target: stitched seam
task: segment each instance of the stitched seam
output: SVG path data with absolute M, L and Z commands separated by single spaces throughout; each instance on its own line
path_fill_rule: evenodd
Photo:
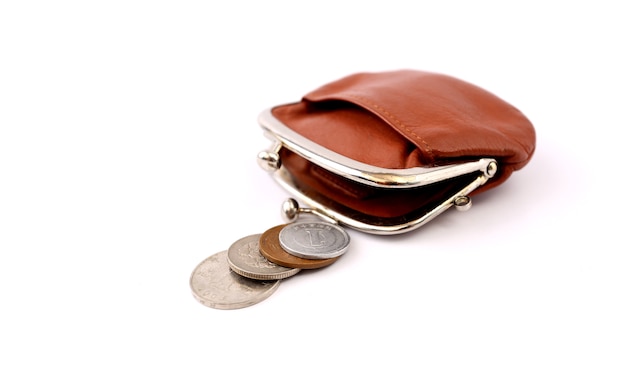
M 411 130 L 398 118 L 395 115 L 373 101 L 365 98 L 361 96 L 351 94 L 348 95 L 364 103 L 369 107 L 377 111 L 393 122 L 397 127 L 401 129 L 403 133 L 413 138 L 421 144 L 428 155 L 431 161 L 434 159 L 433 151 L 430 145 L 421 137 Z

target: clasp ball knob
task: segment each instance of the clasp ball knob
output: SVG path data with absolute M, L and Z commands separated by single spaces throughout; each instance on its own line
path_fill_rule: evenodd
M 281 166 L 281 160 L 279 154 L 275 152 L 267 151 L 260 151 L 257 156 L 257 162 L 261 168 L 268 172 L 272 172 L 278 170 Z
M 281 212 L 283 219 L 287 222 L 292 222 L 296 220 L 300 212 L 300 208 L 298 202 L 292 198 L 288 198 L 283 202 L 282 207 L 282 212 Z

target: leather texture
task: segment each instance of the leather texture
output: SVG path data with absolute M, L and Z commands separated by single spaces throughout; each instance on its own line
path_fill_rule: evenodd
M 300 102 L 272 108 L 273 115 L 298 133 L 340 154 L 362 162 L 386 168 L 398 169 L 440 165 L 488 157 L 497 159 L 499 167 L 497 175 L 474 193 L 483 191 L 502 183 L 515 171 L 520 169 L 529 162 L 534 152 L 536 139 L 533 125 L 519 110 L 490 92 L 464 81 L 442 74 L 411 70 L 354 74 L 327 84 L 305 95 Z M 339 178 L 289 154 L 283 154 L 283 163 L 296 178 L 318 192 L 332 197 L 352 208 L 373 215 L 389 217 L 420 208 L 410 194 L 400 202 L 393 198 L 399 193 L 383 192 L 389 197 L 378 202 L 372 200 L 372 194 L 379 196 L 381 192 Z M 424 200 L 424 193 L 412 192 Z M 430 188 L 429 196 L 438 195 Z

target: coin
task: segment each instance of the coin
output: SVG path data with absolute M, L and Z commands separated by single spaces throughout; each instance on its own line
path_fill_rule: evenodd
M 259 240 L 259 247 L 261 254 L 274 263 L 280 265 L 287 267 L 303 269 L 313 269 L 325 267 L 335 262 L 338 258 L 318 259 L 308 259 L 295 256 L 287 252 L 280 246 L 279 237 L 279 232 L 287 225 L 278 225 L 268 230 L 262 234 Z
M 323 222 L 303 222 L 288 224 L 280 231 L 279 238 L 280 245 L 286 252 L 299 257 L 310 259 L 325 259 L 338 257 L 346 252 L 348 248 L 350 240 L 347 232 L 337 225 Z
M 260 254 L 259 245 L 259 241 L 261 234 L 246 236 L 231 245 L 228 251 L 228 261 L 230 266 L 233 271 L 242 276 L 253 279 L 262 280 L 272 280 L 288 278 L 298 273 L 300 269 L 281 266 L 270 261 Z
M 280 280 L 268 281 L 252 280 L 241 276 L 230 270 L 227 258 L 227 251 L 222 251 L 205 259 L 193 271 L 190 278 L 190 284 L 193 295 L 202 304 L 209 307 L 219 309 L 241 309 L 259 303 L 274 293 L 280 284 Z

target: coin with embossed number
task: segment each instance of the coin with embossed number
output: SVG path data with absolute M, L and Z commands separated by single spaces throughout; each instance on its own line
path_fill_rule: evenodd
M 228 252 L 228 261 L 230 266 L 233 271 L 242 276 L 253 279 L 262 280 L 272 280 L 288 278 L 298 273 L 300 269 L 281 266 L 270 261 L 261 254 L 259 248 L 259 241 L 261 234 L 256 234 L 245 237 L 237 241 L 230 246 Z
M 221 309 L 241 309 L 259 303 L 274 293 L 280 284 L 280 280 L 268 281 L 254 280 L 243 277 L 231 271 L 227 259 L 227 251 L 223 251 L 205 259 L 193 270 L 190 280 L 190 284 L 193 295 L 202 304 L 212 308 Z
M 334 258 L 342 255 L 347 251 L 350 241 L 347 232 L 337 225 L 323 222 L 300 222 L 286 225 L 279 233 L 279 241 L 282 248 L 287 252 L 296 256 L 309 259 L 323 259 Z
M 262 234 L 259 240 L 259 247 L 261 254 L 274 263 L 282 266 L 303 269 L 313 269 L 325 267 L 335 262 L 339 258 L 317 259 L 308 259 L 295 256 L 287 252 L 280 246 L 279 237 L 279 232 L 287 225 L 278 225 L 268 230 Z

